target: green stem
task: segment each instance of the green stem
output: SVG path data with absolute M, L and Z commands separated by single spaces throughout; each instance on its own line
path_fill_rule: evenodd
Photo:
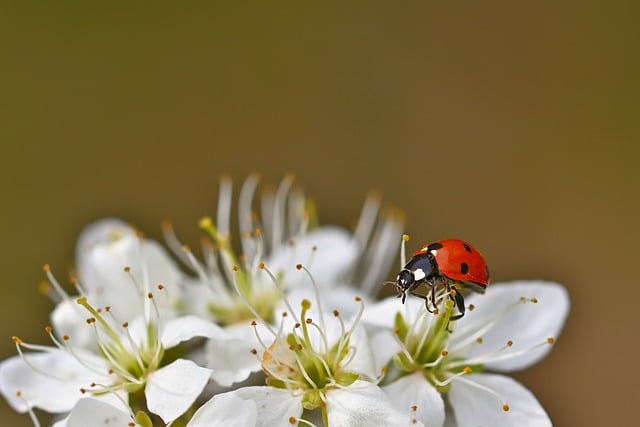
M 322 416 L 323 424 L 325 427 L 329 427 L 328 416 L 327 412 L 327 408 L 326 404 L 322 406 Z

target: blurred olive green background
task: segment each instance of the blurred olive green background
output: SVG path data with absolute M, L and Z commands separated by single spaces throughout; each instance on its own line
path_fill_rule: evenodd
M 322 223 L 352 224 L 369 189 L 379 189 L 387 202 L 405 210 L 411 250 L 426 241 L 458 236 L 473 242 L 489 260 L 494 282 L 520 278 L 541 278 L 563 282 L 571 292 L 572 310 L 568 323 L 549 358 L 516 377 L 534 392 L 558 426 L 617 425 L 636 419 L 638 376 L 638 256 L 640 99 L 637 6 L 618 4 L 536 2 L 531 4 L 500 1 L 440 4 L 355 2 L 327 5 L 300 2 L 253 4 L 236 2 L 191 4 L 173 7 L 143 5 L 3 4 L 0 8 L 0 164 L 1 212 L 0 357 L 14 355 L 10 335 L 42 343 L 51 303 L 36 292 L 47 261 L 61 279 L 73 264 L 74 239 L 86 223 L 109 214 L 126 218 L 153 237 L 160 237 L 160 221 L 170 218 L 186 242 L 198 242 L 197 218 L 214 212 L 219 174 L 229 172 L 238 184 L 251 171 L 261 171 L 264 182 L 275 183 L 289 171 L 317 202 Z M 14 415 L 3 400 L 0 406 L 2 425 L 30 426 L 27 416 Z

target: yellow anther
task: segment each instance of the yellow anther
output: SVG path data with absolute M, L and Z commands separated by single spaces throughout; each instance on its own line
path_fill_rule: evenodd
M 199 227 L 203 229 L 207 229 L 213 226 L 213 221 L 211 217 L 207 216 L 201 218 L 198 223 Z
M 41 281 L 38 286 L 38 292 L 45 295 L 48 294 L 51 289 L 51 286 L 49 282 L 45 281 Z
M 549 344 L 553 344 L 554 342 L 554 338 L 552 337 L 548 337 L 546 340 L 547 343 Z
M 406 242 L 409 241 L 410 237 L 408 234 L 403 234 L 402 236 L 402 240 Z

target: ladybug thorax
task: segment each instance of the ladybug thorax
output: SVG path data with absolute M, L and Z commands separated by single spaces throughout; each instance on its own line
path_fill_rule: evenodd
M 405 265 L 404 270 L 409 270 L 412 274 L 416 282 L 427 280 L 439 274 L 438 271 L 437 265 L 433 256 L 429 252 L 416 255 Z

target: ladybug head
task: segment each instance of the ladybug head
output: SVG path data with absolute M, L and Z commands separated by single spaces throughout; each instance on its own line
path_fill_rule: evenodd
M 396 283 L 396 288 L 398 292 L 398 297 L 402 296 L 402 303 L 404 304 L 406 297 L 406 292 L 414 286 L 415 282 L 415 277 L 412 271 L 403 268 L 397 276 Z

